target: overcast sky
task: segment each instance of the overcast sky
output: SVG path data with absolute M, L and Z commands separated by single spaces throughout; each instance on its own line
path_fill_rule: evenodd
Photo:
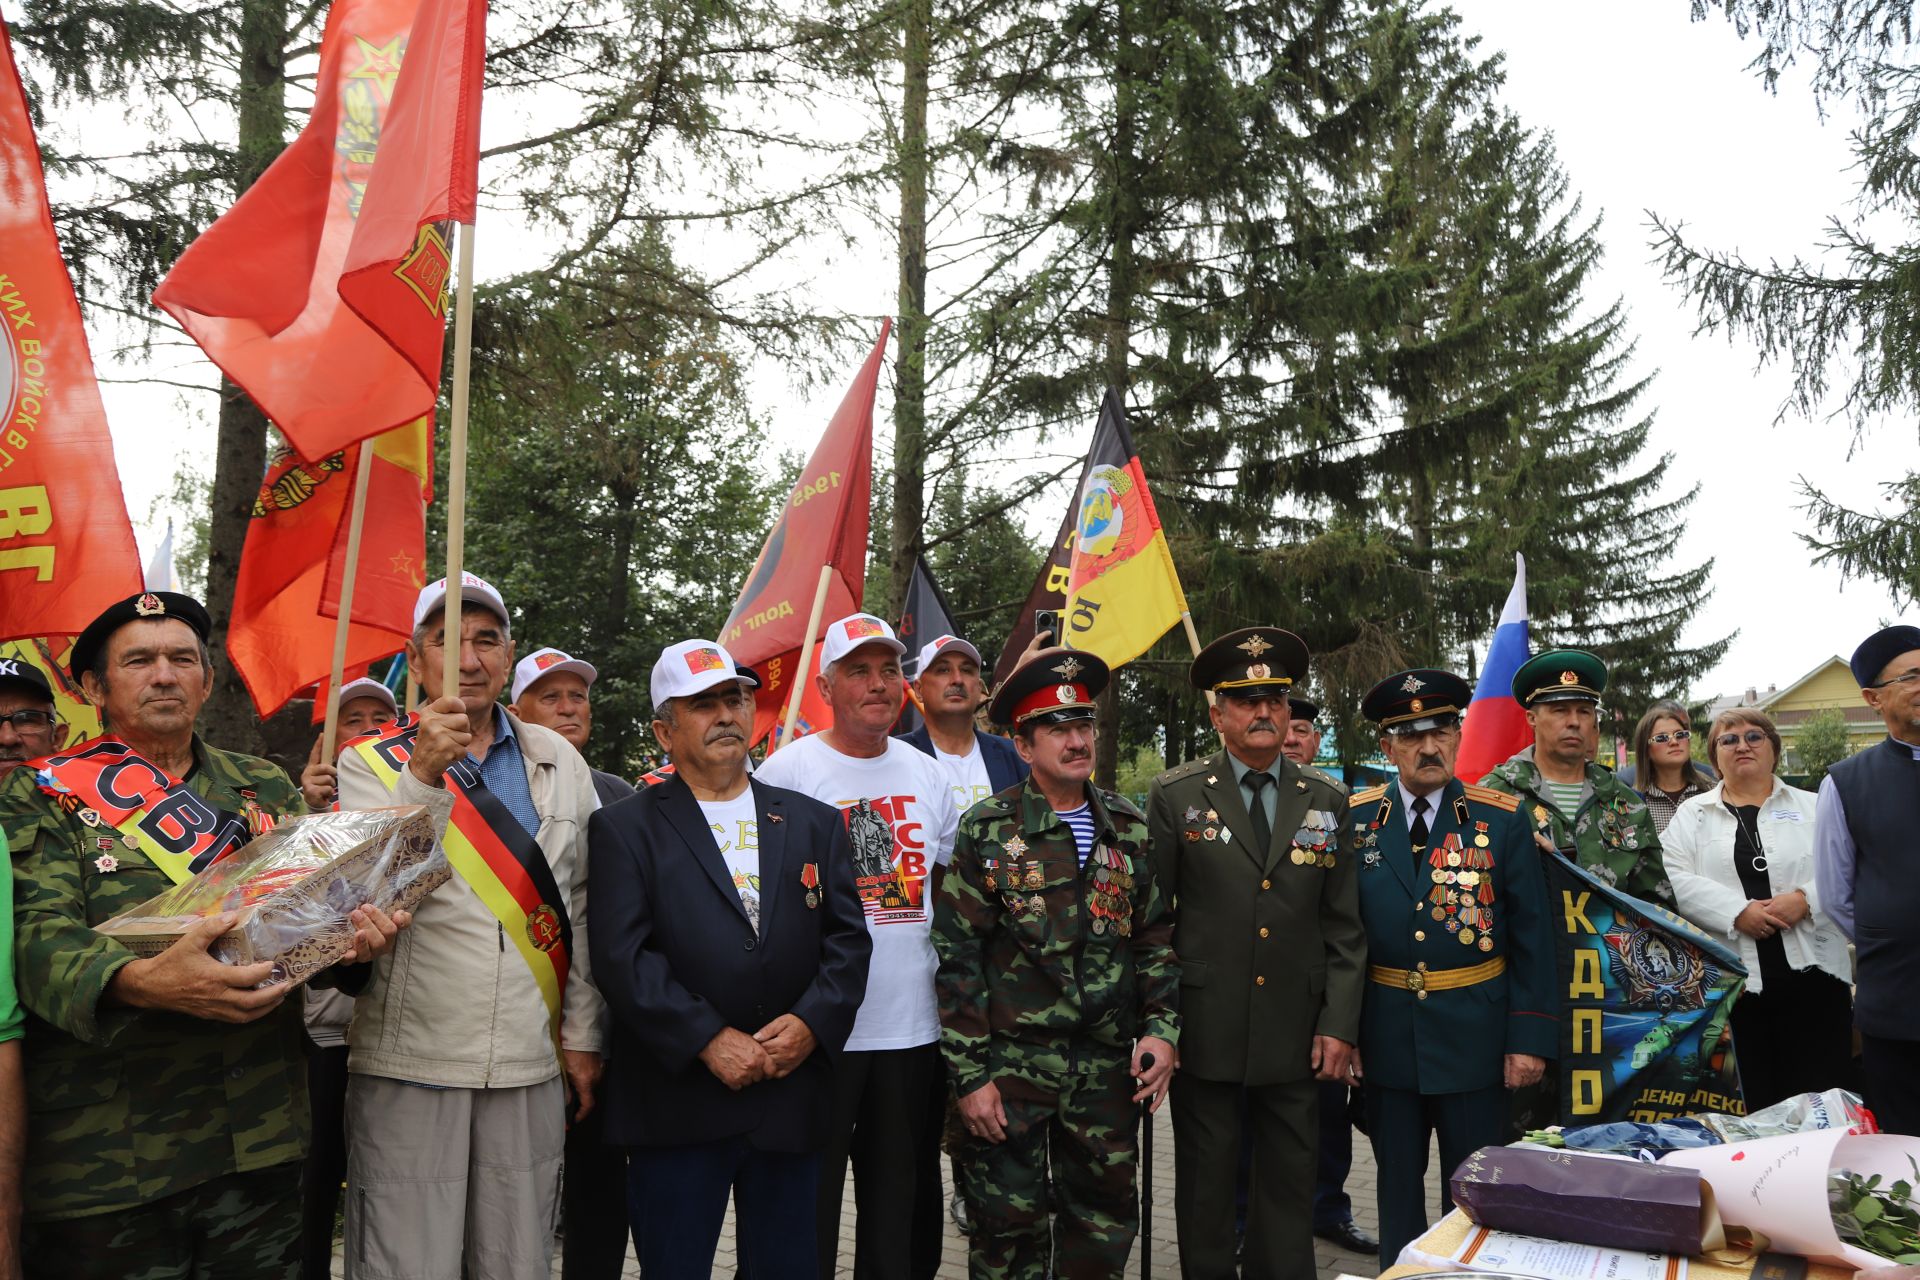
M 1919 436 L 1912 420 L 1882 423 L 1854 451 L 1844 424 L 1775 418 L 1789 384 L 1784 370 L 1756 370 L 1752 348 L 1720 337 L 1693 337 L 1694 315 L 1653 264 L 1645 209 L 1684 220 L 1699 243 L 1742 250 L 1761 260 L 1809 250 L 1828 214 L 1842 211 L 1851 192 L 1845 118 L 1822 123 L 1803 84 L 1787 84 L 1773 97 L 1743 68 L 1754 52 L 1720 19 L 1690 24 L 1686 0 L 1618 0 L 1599 6 L 1540 0 L 1457 0 L 1467 28 L 1507 55 L 1507 102 L 1528 125 L 1555 134 L 1563 161 L 1589 212 L 1603 214 L 1607 260 L 1595 287 L 1624 299 L 1639 345 L 1638 372 L 1658 372 L 1642 408 L 1655 412 L 1654 448 L 1672 452 L 1674 491 L 1700 482 L 1700 497 L 1673 539 L 1677 563 L 1716 558 L 1715 595 L 1690 628 L 1695 642 L 1740 632 L 1724 662 L 1691 692 L 1697 698 L 1793 681 L 1831 654 L 1844 654 L 1893 610 L 1884 589 L 1814 568 L 1795 534 L 1807 526 L 1796 506 L 1795 481 L 1801 475 L 1854 504 L 1873 505 L 1877 482 L 1915 466 Z M 176 457 L 186 451 L 211 462 L 210 398 L 108 384 L 105 388 L 128 505 L 145 551 L 159 535 L 148 514 L 169 487 Z M 797 395 L 781 369 L 759 369 L 752 387 L 779 447 L 808 449 L 840 395 L 838 386 Z M 824 301 L 857 314 L 885 311 L 891 303 L 893 269 L 879 244 L 874 270 L 814 274 L 810 287 L 838 295 Z M 513 228 L 495 224 L 480 235 L 481 277 L 517 266 L 502 254 L 531 247 Z M 103 378 L 137 373 L 115 367 L 97 337 Z M 517 124 L 490 116 L 483 144 Z M 1052 528 L 1058 499 L 1029 523 Z M 883 452 L 888 409 L 883 390 L 877 425 Z

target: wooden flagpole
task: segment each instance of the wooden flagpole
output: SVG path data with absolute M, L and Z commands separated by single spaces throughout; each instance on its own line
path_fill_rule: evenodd
M 1180 616 L 1193 654 L 1197 658 L 1202 648 L 1198 635 L 1189 610 L 1183 609 Z M 1214 692 L 1210 689 L 1205 692 L 1210 708 L 1216 701 Z
M 374 450 L 374 438 L 370 437 L 359 442 L 345 563 L 343 570 L 333 650 L 330 682 L 323 734 L 322 763 L 332 765 L 335 761 L 343 679 L 371 467 Z
M 449 467 L 447 533 L 447 590 L 443 620 L 443 660 L 441 697 L 458 695 L 462 626 L 462 576 L 463 570 L 469 385 L 470 381 L 474 258 L 474 224 L 461 224 L 459 236 L 459 275 L 456 302 L 454 367 L 449 438 Z
M 780 737 L 771 749 L 782 747 L 790 741 L 797 720 L 806 682 L 810 679 L 814 644 L 820 628 L 833 571 L 831 563 L 823 565 L 811 609 L 806 633 Z

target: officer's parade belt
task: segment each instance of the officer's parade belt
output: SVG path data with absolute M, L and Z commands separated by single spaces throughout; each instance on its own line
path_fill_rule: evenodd
M 451 866 L 502 924 L 504 938 L 510 940 L 530 969 L 549 1012 L 551 1031 L 558 1047 L 559 1024 L 570 961 L 571 929 L 569 912 L 547 860 L 536 840 L 490 791 L 471 762 L 462 758 L 448 768 L 444 777 L 456 803 L 443 843 Z M 410 715 L 350 743 L 389 791 L 393 790 L 411 754 L 418 728 L 418 717 Z
M 1433 971 L 1425 969 L 1406 970 L 1376 965 L 1369 966 L 1368 977 L 1371 982 L 1394 988 L 1413 991 L 1423 999 L 1428 991 L 1456 989 L 1473 986 L 1493 979 L 1504 973 L 1507 967 L 1506 957 L 1500 956 L 1474 966 Z
M 214 808 L 187 785 L 152 764 L 112 736 L 94 740 L 77 751 L 50 756 L 33 764 L 38 788 L 66 813 L 79 817 L 87 826 L 120 832 L 122 848 L 139 850 L 176 884 L 181 884 L 248 841 L 256 831 L 243 817 Z

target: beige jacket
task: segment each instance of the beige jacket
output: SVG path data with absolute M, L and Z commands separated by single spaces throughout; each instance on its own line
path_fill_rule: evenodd
M 519 950 L 506 944 L 500 921 L 458 874 L 423 903 L 358 998 L 351 1026 L 349 1068 L 353 1072 L 446 1087 L 518 1087 L 544 1082 L 558 1073 L 544 1000 Z M 569 906 L 572 928 L 571 967 L 563 999 L 561 1040 L 569 1050 L 600 1051 L 603 1043 L 604 1004 L 591 982 L 587 941 L 587 821 L 598 805 L 588 766 L 571 744 L 549 729 L 527 724 L 499 706 L 494 714 L 508 716 L 527 767 L 531 798 L 541 820 L 536 839 Z M 444 787 L 427 787 L 403 768 L 394 792 L 387 791 L 357 751 L 341 758 L 339 788 L 342 809 L 362 809 L 397 804 L 427 804 L 444 832 L 454 798 Z

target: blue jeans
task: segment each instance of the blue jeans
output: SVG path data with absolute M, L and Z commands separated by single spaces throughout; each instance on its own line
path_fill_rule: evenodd
M 742 1274 L 757 1280 L 816 1280 L 815 1215 L 819 1168 L 818 1155 L 759 1151 L 738 1137 L 709 1143 L 680 1146 L 630 1148 L 628 1170 L 628 1208 L 642 1268 L 649 1280 L 709 1280 L 730 1194 L 735 1202 L 737 1243 Z M 659 1229 L 647 1231 L 649 1220 Z

